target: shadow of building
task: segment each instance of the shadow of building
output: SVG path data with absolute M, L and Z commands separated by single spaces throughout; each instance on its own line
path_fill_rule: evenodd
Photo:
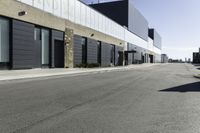
M 179 86 L 166 89 L 162 90 L 159 91 L 161 92 L 183 92 L 181 93 L 190 92 L 200 92 L 200 82 L 194 82 L 196 83 L 192 83 Z

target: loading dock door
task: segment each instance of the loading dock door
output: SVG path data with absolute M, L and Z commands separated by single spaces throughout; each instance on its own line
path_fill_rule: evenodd
M 55 47 L 54 51 L 55 49 L 54 54 L 55 54 L 54 57 L 55 67 L 58 68 L 64 68 L 64 42 L 59 40 L 55 40 Z

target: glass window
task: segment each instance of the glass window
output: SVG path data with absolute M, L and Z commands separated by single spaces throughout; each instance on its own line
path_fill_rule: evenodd
M 49 30 L 43 29 L 42 30 L 42 65 L 49 65 Z
M 82 38 L 81 42 L 82 48 L 82 64 L 86 64 L 87 62 L 87 45 L 86 40 L 87 42 L 86 38 Z
M 9 62 L 9 20 L 5 19 L 0 17 L 0 62 L 7 63 Z
M 40 28 L 35 28 L 34 31 L 34 40 L 38 40 L 36 41 L 41 40 L 41 32 Z
M 97 58 L 98 64 L 101 64 L 101 42 L 99 40 L 97 43 Z
M 114 47 L 115 46 L 111 45 L 111 49 L 110 54 L 111 54 L 110 58 L 110 62 L 113 63 L 114 63 Z

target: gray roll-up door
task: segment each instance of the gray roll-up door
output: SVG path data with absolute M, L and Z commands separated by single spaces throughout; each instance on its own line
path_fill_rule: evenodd
M 86 39 L 88 40 L 87 45 L 87 63 L 90 63 L 88 64 L 93 63 L 97 63 L 98 62 L 97 59 L 98 58 L 97 55 L 97 41 L 92 39 L 88 39 L 90 38 Z
M 16 20 L 13 20 L 12 23 L 13 32 L 12 33 L 13 40 L 12 45 L 12 65 L 13 69 L 31 68 L 32 68 L 36 65 L 34 63 L 35 61 L 35 55 L 34 55 L 36 48 L 34 44 L 34 25 L 20 21 Z
M 102 42 L 102 46 L 100 47 L 102 47 L 101 54 L 102 58 L 101 56 L 101 65 L 104 66 L 110 66 L 111 64 L 111 45 L 107 43 Z
M 82 37 L 77 35 L 74 35 L 74 48 L 73 46 L 74 52 L 74 64 L 75 66 L 79 64 L 82 64 L 82 48 L 81 41 Z

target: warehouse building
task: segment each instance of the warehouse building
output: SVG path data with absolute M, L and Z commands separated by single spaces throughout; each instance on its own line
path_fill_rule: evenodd
M 149 29 L 148 22 L 146 19 L 134 6 L 133 0 L 120 0 L 118 1 L 105 2 L 103 3 L 91 4 L 90 6 L 94 8 L 105 15 L 113 20 L 122 26 L 127 28 L 130 32 L 134 34 L 138 37 L 143 41 L 148 43 L 147 46 L 148 47 L 144 46 L 145 43 L 142 45 L 137 42 L 128 42 L 125 49 L 125 60 L 126 64 L 145 63 L 153 63 L 155 62 L 160 63 L 161 61 L 161 55 L 160 53 L 162 46 L 161 38 L 159 34 L 157 33 L 155 29 Z M 159 51 L 159 52 L 155 52 L 155 51 Z
M 153 46 L 156 47 L 156 48 L 161 50 L 162 48 L 162 42 L 161 37 L 155 29 L 149 29 L 149 36 L 153 41 Z M 152 55 L 154 59 L 153 58 L 154 62 L 159 63 L 161 62 L 161 55 L 156 53 L 153 55 Z
M 200 49 L 199 47 L 199 52 L 193 52 L 193 63 L 198 64 L 200 64 Z
M 161 54 L 161 63 L 168 63 L 169 57 L 168 58 L 167 54 Z
M 135 46 L 139 49 L 147 51 L 153 54 L 161 54 L 161 50 L 157 48 L 153 45 L 154 40 L 148 37 L 148 30 L 137 34 L 121 25 L 118 22 L 114 21 L 110 18 L 78 0 L 7 0 L 3 1 L 0 1 L 0 69 L 20 69 L 43 68 L 67 68 L 85 66 L 114 66 L 123 65 L 125 62 L 125 53 L 134 53 L 136 52 L 128 47 L 132 48 Z M 141 60 L 139 53 L 137 58 L 141 62 L 146 62 Z M 147 53 L 143 52 L 141 56 Z M 143 34 L 147 35 L 147 39 Z

